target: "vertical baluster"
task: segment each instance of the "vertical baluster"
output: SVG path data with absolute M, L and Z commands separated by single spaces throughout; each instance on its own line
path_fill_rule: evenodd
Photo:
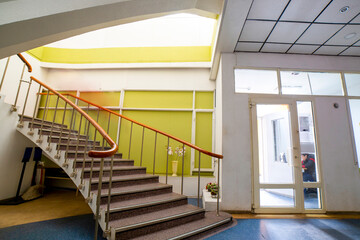
M 181 185 L 181 194 L 183 194 L 183 188 L 184 174 L 184 162 L 185 148 L 184 143 L 182 149 L 183 149 L 182 160 L 182 170 Z
M 57 99 L 54 113 L 53 120 L 51 126 L 51 127 L 48 143 L 48 148 L 47 146 L 46 150 L 51 151 L 51 146 L 50 148 L 52 136 L 53 131 L 54 123 L 56 119 L 57 110 L 58 108 L 59 96 L 57 96 Z
M 22 81 L 23 82 L 22 78 L 23 79 L 24 72 L 25 70 L 25 66 L 26 66 L 24 63 L 21 75 L 19 82 L 19 85 L 15 100 L 14 104 L 11 108 L 11 111 L 17 111 L 17 110 L 16 106 L 20 90 L 21 86 Z
M 110 124 L 111 116 L 111 112 L 109 112 L 109 115 L 107 127 L 107 133 L 109 136 Z
M 44 123 L 45 115 L 47 109 L 47 105 L 49 96 L 49 90 L 47 90 L 47 94 L 46 97 L 44 110 L 42 120 L 40 126 L 39 137 L 37 141 L 35 142 L 41 143 L 42 141 L 41 136 L 42 138 L 42 132 Z
M 91 191 L 92 181 L 93 170 L 94 158 L 91 158 L 91 164 L 90 171 L 89 180 L 89 184 L 88 199 L 91 199 L 90 195 Z M 96 146 L 96 140 L 97 130 L 98 129 L 94 128 L 94 133 L 93 148 L 97 147 Z
M 154 154 L 153 169 L 153 175 L 155 175 L 155 167 L 156 155 L 156 151 L 157 137 L 157 132 L 155 132 L 155 139 L 154 150 Z
M 220 189 L 220 160 L 218 157 L 217 161 L 218 159 L 218 166 L 217 181 L 218 187 L 217 202 L 217 216 L 219 216 L 219 205 Z
M 142 139 L 141 150 L 140 165 L 141 166 L 142 166 L 142 162 L 143 152 L 144 136 L 145 127 L 143 127 Z
M 41 85 L 39 83 L 39 87 L 36 97 L 36 102 L 34 108 L 33 114 L 31 122 L 31 127 L 29 132 L 28 133 L 29 135 L 33 135 L 34 133 L 33 128 L 34 130 L 33 124 L 34 126 L 35 115 L 37 111 L 38 103 L 40 97 L 41 97 L 40 93 L 41 89 Z M 22 124 L 24 112 L 25 107 L 24 107 L 20 122 L 20 124 Z M 32 81 L 32 79 L 29 80 Z
M 63 117 L 60 130 L 58 145 L 57 154 L 56 153 L 55 158 L 60 159 L 60 150 L 61 142 L 64 126 L 66 113 L 67 109 L 67 104 L 69 103 L 65 102 Z
M 70 142 L 72 131 L 72 127 L 75 113 L 75 109 L 73 107 L 72 112 L 70 123 L 70 126 L 68 132 L 68 137 L 67 142 L 65 154 L 66 152 L 66 154 L 64 166 L 68 167 L 68 154 Z
M 197 204 L 199 208 L 200 206 L 200 176 L 201 160 L 201 152 L 199 152 L 199 157 L 198 172 L 198 191 Z
M 100 165 L 99 179 L 97 195 L 96 209 L 95 232 L 95 239 L 97 239 L 98 229 L 98 225 L 99 225 L 98 221 L 100 218 L 99 214 L 100 212 L 100 206 L 101 196 L 102 182 L 103 170 L 104 160 L 105 159 L 101 158 Z
M 122 119 L 120 116 L 120 120 L 118 132 L 118 151 L 120 151 L 120 144 L 121 130 L 121 125 Z
M 10 59 L 10 57 L 8 57 L 7 60 L 3 74 L 0 85 L 0 91 L 1 91 L 4 80 L 6 74 Z
M 90 121 L 88 121 L 87 128 L 85 144 L 84 148 L 84 152 L 82 168 L 81 175 L 81 182 L 79 186 L 80 189 L 83 189 L 84 185 L 83 181 L 84 177 L 84 173 L 85 165 L 87 154 L 88 141 L 89 137 Z
M 22 128 L 23 124 L 23 118 L 25 111 L 25 110 L 27 103 L 29 94 L 32 82 L 32 80 L 30 77 L 30 81 L 28 87 L 27 93 L 25 98 L 25 102 L 24 103 L 22 112 L 20 120 L 20 125 Z M 35 107 L 36 109 L 36 106 Z
M 77 174 L 75 172 L 75 171 L 77 159 L 78 152 L 78 148 L 80 140 L 80 133 L 82 124 L 82 120 L 83 116 L 81 113 L 80 116 L 81 114 L 80 119 L 78 134 L 77 141 L 75 149 L 75 155 L 73 163 L 73 173 Z
M 111 195 L 112 182 L 113 170 L 113 166 L 114 156 L 111 157 L 110 175 L 109 181 L 108 194 L 107 211 L 106 228 L 107 233 L 109 230 L 109 225 L 110 211 Z
M 129 142 L 129 146 L 128 159 L 130 159 L 131 144 L 132 136 L 133 122 L 131 122 L 130 138 Z
M 167 152 L 166 150 L 167 155 L 166 168 L 166 185 L 168 181 L 168 165 L 169 151 L 169 142 L 170 138 L 168 136 Z

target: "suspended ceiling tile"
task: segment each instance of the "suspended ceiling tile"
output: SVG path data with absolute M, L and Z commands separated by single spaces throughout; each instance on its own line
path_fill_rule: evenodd
M 334 0 L 330 5 L 320 16 L 316 21 L 317 22 L 338 23 L 346 23 L 348 22 L 357 15 L 360 11 L 360 1 L 358 0 Z M 350 7 L 349 8 L 346 12 L 340 13 L 340 9 L 346 6 Z
M 354 19 L 350 22 L 352 23 L 355 23 L 360 24 L 360 15 L 358 16 Z
M 236 47 L 235 50 L 236 51 L 255 52 L 258 52 L 262 45 L 262 43 L 248 43 L 238 42 Z
M 320 46 L 312 45 L 300 45 L 296 44 L 295 46 L 294 44 L 288 52 L 289 53 L 307 54 L 311 54 Z
M 260 21 L 246 21 L 239 40 L 242 41 L 255 41 L 264 42 L 266 38 L 275 24 L 274 22 Z
M 312 22 L 318 15 L 326 6 L 328 4 L 329 0 L 292 0 L 284 13 L 281 18 L 281 20 L 298 21 L 305 21 Z
M 312 24 L 296 43 L 313 44 L 322 44 L 326 41 L 342 27 L 344 25 L 324 24 Z
M 360 46 L 360 37 L 358 40 L 354 45 L 355 46 Z
M 360 47 L 351 47 L 349 48 L 339 55 L 352 56 L 360 56 Z
M 326 55 L 337 55 L 341 52 L 346 49 L 346 47 L 332 46 L 323 46 L 313 54 Z
M 271 0 L 273 1 L 265 0 L 254 0 L 250 10 L 249 12 L 248 19 L 260 19 L 277 20 L 281 14 L 287 3 L 287 1 L 281 0 Z
M 278 44 L 266 43 L 262 49 L 261 52 L 269 52 L 284 53 L 288 50 L 291 45 L 292 44 Z
M 326 45 L 351 45 L 359 39 L 360 35 L 360 25 L 347 25 L 342 29 L 333 37 L 327 42 L 326 41 Z M 355 34 L 353 37 L 349 38 L 346 37 L 351 35 L 349 34 Z
M 310 24 L 304 23 L 291 23 L 279 22 L 271 34 L 268 40 L 268 42 L 273 42 L 292 43 L 296 41 L 296 40 L 304 31 L 309 25 Z

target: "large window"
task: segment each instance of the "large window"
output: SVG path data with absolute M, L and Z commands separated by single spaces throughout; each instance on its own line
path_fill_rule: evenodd
M 277 72 L 274 70 L 259 70 L 239 69 L 235 69 L 235 92 L 242 93 L 253 93 L 274 94 L 278 94 Z

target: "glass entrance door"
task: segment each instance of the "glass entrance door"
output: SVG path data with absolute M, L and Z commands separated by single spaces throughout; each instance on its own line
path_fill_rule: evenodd
M 292 213 L 303 212 L 306 208 L 317 209 L 321 209 L 320 198 L 320 184 L 318 180 L 311 179 L 311 183 L 305 182 L 307 176 L 304 171 L 308 172 L 314 170 L 312 174 L 315 178 L 318 174 L 318 169 L 315 157 L 315 136 L 312 117 L 311 102 L 298 102 L 291 100 L 272 100 L 260 101 L 252 100 L 251 108 L 252 114 L 252 122 L 254 177 L 253 206 L 255 212 L 272 213 Z M 305 169 L 302 165 L 303 151 L 308 151 L 307 156 L 310 161 L 311 169 Z M 312 198 L 310 203 L 307 198 Z M 298 116 L 298 110 L 302 114 Z

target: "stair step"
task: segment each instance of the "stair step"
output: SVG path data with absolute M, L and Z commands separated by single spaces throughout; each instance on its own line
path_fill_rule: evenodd
M 115 202 L 110 205 L 110 221 L 139 215 L 142 214 L 149 213 L 170 208 L 182 205 L 187 205 L 187 198 L 186 196 L 174 193 L 165 193 L 167 194 L 162 194 L 149 197 L 145 197 L 126 201 Z M 107 209 L 107 204 L 103 204 L 100 208 Z
M 127 239 L 142 236 L 147 234 L 150 232 L 159 231 L 167 229 L 170 227 L 174 227 L 188 222 L 198 220 L 203 218 L 205 214 L 205 210 L 192 205 L 188 204 L 158 211 L 152 213 L 148 213 L 123 219 L 110 221 L 111 227 L 115 229 L 116 235 L 116 239 Z
M 113 167 L 122 166 L 134 166 L 134 160 L 122 159 L 114 159 L 113 162 Z M 100 165 L 101 160 L 99 159 L 94 159 L 87 157 L 85 159 L 85 168 L 89 168 L 91 167 L 91 163 L 93 160 L 93 167 L 99 167 Z M 110 167 L 111 165 L 111 158 L 105 158 L 104 161 L 104 167 Z M 81 161 L 77 161 L 76 166 L 76 168 L 82 168 L 84 159 L 78 159 Z M 114 178 L 113 179 L 114 181 Z M 104 179 L 103 180 L 104 182 Z
M 139 198 L 147 197 L 166 193 L 171 193 L 172 191 L 172 185 L 170 185 L 159 183 L 150 183 L 148 184 L 136 185 L 123 187 L 113 188 L 112 187 L 111 194 L 111 203 L 119 201 L 121 201 Z M 108 199 L 108 190 L 106 189 L 102 189 L 101 192 L 101 199 L 100 204 L 104 204 L 107 203 Z M 92 191 L 96 193 L 98 191 Z
M 77 137 L 71 137 L 69 141 L 69 144 L 77 144 L 78 140 Z M 61 144 L 67 144 L 68 142 L 68 137 L 66 136 L 65 138 L 63 135 L 60 141 Z M 59 141 L 59 136 L 52 136 L 51 141 L 53 143 L 58 143 Z M 86 139 L 80 139 L 79 142 L 79 144 L 85 145 L 86 143 Z M 95 141 L 89 140 L 87 141 L 88 145 L 89 146 L 93 146 L 94 142 Z M 95 146 L 100 146 L 100 142 L 98 141 L 96 141 L 95 144 Z M 50 140 L 49 138 L 48 141 Z
M 32 117 L 26 116 L 24 116 L 23 119 L 23 121 L 31 122 L 32 121 Z M 62 126 L 63 128 L 67 128 L 67 125 L 63 125 L 59 123 L 54 123 L 54 127 L 56 124 L 56 126 L 60 127 Z M 42 121 L 42 119 L 34 118 L 34 123 L 41 123 Z M 49 125 L 49 124 L 51 125 L 52 123 L 53 122 L 44 120 L 44 123 Z M 19 120 L 21 117 L 21 115 L 19 115 Z
M 68 147 L 67 144 L 68 143 L 62 143 L 57 145 L 57 149 L 62 150 L 70 150 L 74 151 L 76 150 L 77 140 L 74 144 L 70 144 L 70 142 Z M 93 149 L 100 150 L 102 150 L 102 147 L 100 146 L 94 146 L 90 144 L 88 144 L 86 148 L 89 151 Z M 78 151 L 84 151 L 85 149 L 85 143 L 81 144 L 79 140 Z M 107 147 L 103 148 L 105 149 L 105 150 L 110 148 Z
M 73 159 L 77 156 L 78 161 L 80 159 L 82 160 L 84 156 L 84 151 L 78 151 L 77 154 L 76 153 L 76 151 L 70 150 L 72 151 L 67 151 L 67 158 L 69 159 Z M 121 153 L 117 153 L 115 154 L 114 155 L 114 159 L 120 159 L 122 158 L 122 154 Z M 87 151 L 85 156 L 88 157 L 88 153 Z M 111 159 L 111 157 L 107 157 L 109 158 L 104 158 L 107 159 Z
M 204 234 L 208 234 L 213 233 L 218 229 L 222 227 L 228 226 L 232 223 L 232 219 L 231 215 L 221 211 L 219 216 L 214 212 L 206 212 L 204 218 L 183 224 L 163 230 L 147 234 L 146 236 L 142 236 L 131 238 L 137 240 L 163 240 L 168 239 L 170 240 L 189 239 L 192 237 L 197 239 L 204 236 Z M 120 239 L 117 234 L 115 239 Z
M 146 169 L 145 167 L 127 166 L 121 166 L 119 167 L 113 167 L 113 177 L 116 176 L 120 176 L 136 174 L 144 174 L 146 173 Z M 94 168 L 93 167 L 93 172 L 92 177 L 94 178 L 98 178 L 99 176 L 100 168 L 98 167 Z M 109 177 L 110 175 L 110 167 L 104 167 L 103 172 L 103 177 Z M 90 176 L 90 174 L 91 168 L 84 168 L 84 178 L 89 178 Z
M 76 134 L 79 132 L 75 130 L 71 130 L 66 127 L 61 128 L 61 125 L 57 125 L 54 123 L 53 127 L 51 123 L 44 123 L 42 126 L 43 130 L 44 129 L 52 130 L 50 129 L 53 128 L 53 130 L 58 131 L 60 132 L 62 128 L 62 131 L 68 133 L 70 132 Z M 33 125 L 34 127 L 32 128 L 41 128 L 41 123 L 36 123 L 32 124 L 31 121 L 28 125 L 28 126 L 30 129 Z
M 52 132 L 52 137 L 55 136 L 60 136 L 60 131 L 56 130 L 50 131 L 52 130 L 48 129 L 41 129 L 43 130 L 38 129 L 38 131 L 39 135 L 41 130 L 42 135 L 50 135 L 51 131 Z M 61 136 L 64 138 L 68 138 L 69 134 L 71 138 L 76 138 L 76 139 L 78 138 L 86 140 L 87 136 L 85 135 L 81 135 L 80 133 L 80 135 L 73 133 L 70 134 L 66 132 L 63 132 Z
M 144 184 L 151 183 L 155 183 L 159 182 L 159 176 L 155 175 L 145 174 L 135 174 L 133 175 L 117 176 L 113 176 L 112 179 L 112 188 L 128 186 Z M 108 189 L 109 187 L 109 177 L 107 177 L 102 179 L 102 189 Z M 95 190 L 98 189 L 98 179 L 93 179 L 92 182 L 91 190 Z

